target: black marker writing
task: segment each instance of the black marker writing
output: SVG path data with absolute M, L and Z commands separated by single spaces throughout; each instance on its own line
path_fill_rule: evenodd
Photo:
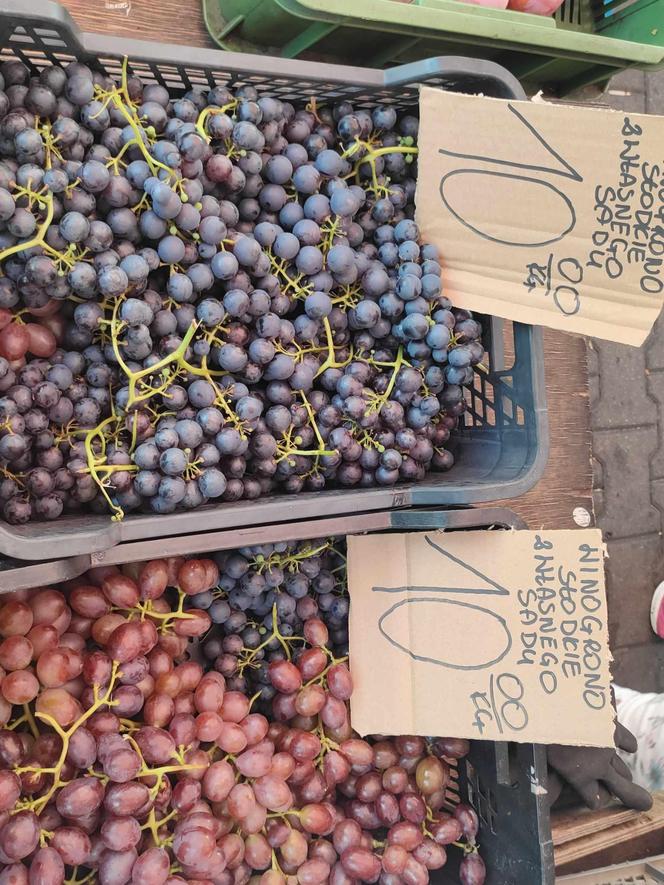
M 552 280 L 554 273 L 553 266 L 554 254 L 550 252 L 545 262 L 532 262 L 526 265 L 527 276 L 523 284 L 530 292 L 535 291 L 547 298 L 553 292 L 553 301 L 560 312 L 567 316 L 572 316 L 578 313 L 581 305 L 578 286 L 583 280 L 583 267 L 577 259 L 569 257 L 558 260 L 556 266 L 556 274 L 565 281 L 555 286 Z
M 573 204 L 567 195 L 552 183 L 528 176 L 478 169 L 457 169 L 445 174 L 442 178 L 439 187 L 441 198 L 446 208 L 460 223 L 479 236 L 489 241 L 504 245 L 518 247 L 536 247 L 550 245 L 563 239 L 576 225 L 576 214 Z M 495 179 L 510 179 L 512 186 L 519 181 L 526 184 L 535 196 L 537 188 L 554 193 L 554 200 L 560 200 L 560 206 L 566 218 L 559 232 L 544 239 L 530 239 L 522 241 L 503 239 L 479 228 L 465 218 L 462 210 L 455 209 L 452 204 L 453 200 L 447 195 L 450 188 L 449 182 L 460 176 L 483 176 L 494 180 L 486 182 L 487 186 L 496 187 Z M 529 230 L 537 230 L 538 224 L 529 224 L 526 218 L 520 228 L 524 233 Z M 539 198 L 533 201 L 539 212 L 545 211 L 541 205 L 545 196 L 540 191 Z M 474 191 L 470 184 L 466 187 L 464 181 L 464 185 L 459 191 L 460 196 Z M 553 210 L 549 207 L 547 214 L 552 217 Z
M 496 678 L 490 675 L 488 692 L 477 691 L 469 695 L 475 709 L 475 718 L 473 724 L 482 735 L 487 724 L 494 720 L 499 732 L 503 735 L 505 726 L 513 731 L 522 731 L 528 723 L 529 719 L 528 713 L 522 701 L 524 694 L 524 685 L 518 677 L 510 673 L 502 673 Z
M 401 593 L 409 591 L 416 592 L 429 592 L 496 595 L 509 595 L 509 591 L 504 587 L 474 567 L 442 548 L 427 535 L 425 539 L 426 543 L 444 557 L 458 565 L 463 569 L 489 585 L 492 589 L 483 588 L 427 586 L 399 586 L 390 588 L 376 586 L 372 587 L 373 592 L 392 593 Z
M 437 597 L 418 597 L 402 599 L 382 614 L 378 622 L 378 630 L 390 644 L 414 660 L 457 670 L 480 670 L 495 665 L 507 655 L 512 646 L 512 639 L 505 618 L 485 608 L 470 603 L 444 599 Z M 444 635 L 444 629 L 451 612 L 449 607 L 456 607 L 457 611 L 462 610 L 464 614 L 472 611 L 473 629 L 478 636 L 495 638 L 497 650 L 491 659 L 468 664 L 451 662 L 433 655 L 444 655 L 444 650 L 439 652 L 440 636 Z M 394 638 L 386 627 L 387 620 L 405 606 L 411 607 L 406 616 L 409 620 L 418 618 L 418 609 L 425 603 L 443 606 L 448 606 L 447 610 L 440 609 L 440 630 L 435 637 L 436 650 L 429 654 L 421 654 Z M 476 643 L 463 650 L 470 653 L 482 652 Z M 432 616 L 430 612 L 425 612 L 429 623 Z M 411 631 L 410 642 L 415 641 L 412 633 L 416 631 Z M 502 634 L 497 631 L 502 629 Z
M 440 154 L 456 157 L 462 159 L 489 163 L 493 164 L 525 169 L 533 172 L 537 171 L 569 178 L 582 183 L 583 178 L 544 138 L 513 104 L 508 103 L 508 109 L 534 136 L 541 145 L 563 166 L 565 170 L 508 160 L 503 160 L 479 155 L 475 155 L 452 151 L 445 149 L 439 149 Z
M 554 184 L 529 175 L 472 168 L 455 169 L 443 176 L 440 183 L 440 192 L 442 200 L 447 209 L 459 222 L 479 236 L 492 242 L 515 247 L 542 246 L 549 245 L 563 239 L 576 225 L 576 212 L 571 201 L 563 191 Z M 531 208 L 549 221 L 561 210 L 566 221 L 561 221 L 560 232 L 545 239 L 524 241 L 503 239 L 488 232 L 468 220 L 459 204 L 470 190 L 462 186 L 456 195 L 450 193 L 451 183 L 458 184 L 455 176 L 489 176 L 488 184 L 495 190 L 499 179 L 509 179 L 512 196 L 512 201 Z M 439 154 L 472 162 L 512 168 L 562 177 L 581 183 L 583 178 L 547 141 L 513 104 L 508 103 L 508 109 L 557 163 L 558 167 L 541 165 L 439 148 Z M 542 229 L 542 225 L 526 220 L 520 226 L 521 231 L 536 231 Z M 518 189 L 524 190 L 523 199 L 519 198 Z

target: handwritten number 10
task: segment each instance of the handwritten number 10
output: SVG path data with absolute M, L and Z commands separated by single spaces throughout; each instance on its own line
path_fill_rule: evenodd
M 569 198 L 554 184 L 529 175 L 472 168 L 454 169 L 442 177 L 440 184 L 441 198 L 448 211 L 462 224 L 479 236 L 489 241 L 504 245 L 522 247 L 534 247 L 550 245 L 561 240 L 572 231 L 576 223 L 575 209 Z M 461 185 L 455 193 L 463 195 L 470 192 L 463 184 L 472 185 L 472 180 L 468 176 L 484 176 L 488 178 L 487 187 L 494 190 L 502 183 L 511 185 L 515 195 L 514 204 L 524 211 L 526 206 L 535 206 L 550 224 L 551 218 L 560 216 L 560 227 L 557 233 L 543 240 L 536 240 L 536 232 L 545 226 L 525 217 L 515 226 L 525 239 L 507 240 L 494 236 L 466 219 L 461 208 L 455 207 L 454 186 Z M 579 182 L 583 180 L 580 174 L 554 149 L 514 105 L 508 102 L 508 109 L 557 162 L 558 166 L 542 166 L 457 152 L 441 148 L 438 153 L 466 160 L 548 174 Z M 556 203 L 559 211 L 552 211 Z

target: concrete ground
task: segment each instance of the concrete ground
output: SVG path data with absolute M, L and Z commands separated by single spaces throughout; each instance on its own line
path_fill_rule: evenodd
M 594 469 L 594 499 L 597 523 L 604 533 L 608 545 L 607 582 L 611 639 L 615 660 L 613 669 L 615 682 L 642 691 L 664 691 L 664 642 L 653 634 L 649 621 L 649 609 L 652 590 L 664 577 L 664 313 L 657 322 L 647 342 L 640 349 L 592 339 L 588 342 Z M 642 72 L 628 71 L 613 79 L 603 101 L 618 109 L 664 115 L 664 71 L 647 76 Z

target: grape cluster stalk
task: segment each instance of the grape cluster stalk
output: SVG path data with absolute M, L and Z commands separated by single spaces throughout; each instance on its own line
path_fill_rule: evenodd
M 324 538 L 297 543 L 265 545 L 215 553 L 210 558 L 176 557 L 117 567 L 100 567 L 62 585 L 12 593 L 0 607 L 0 885 L 183 885 L 361 885 L 423 885 L 456 852 L 461 885 L 483 885 L 485 870 L 477 841 L 479 822 L 473 807 L 456 801 L 448 789 L 455 765 L 469 753 L 468 740 L 376 735 L 362 738 L 353 730 L 348 707 L 354 686 L 348 654 L 348 601 L 343 544 Z
M 434 246 L 422 242 L 415 218 L 418 119 L 389 106 L 360 107 L 344 100 L 322 108 L 313 100 L 298 107 L 248 85 L 188 91 L 181 97 L 129 75 L 126 60 L 119 83 L 79 62 L 32 73 L 20 60 L 0 63 L 0 510 L 12 525 L 89 511 L 119 519 L 132 512 L 164 513 L 273 494 L 420 482 L 429 472 L 449 470 L 455 460 L 447 443 L 466 407 L 464 392 L 484 360 L 481 325 L 469 311 L 455 308 L 441 289 L 441 258 Z

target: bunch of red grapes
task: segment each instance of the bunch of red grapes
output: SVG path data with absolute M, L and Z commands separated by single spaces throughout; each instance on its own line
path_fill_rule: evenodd
M 62 885 L 66 883 L 190 885 L 355 885 L 361 883 L 425 885 L 453 851 L 459 856 L 461 885 L 482 885 L 486 874 L 477 847 L 478 818 L 470 806 L 455 803 L 448 788 L 457 761 L 468 753 L 468 741 L 414 736 L 361 738 L 352 729 L 348 704 L 353 688 L 346 647 L 348 602 L 339 549 L 332 541 L 250 547 L 205 558 L 172 558 L 127 566 L 98 568 L 57 588 L 39 588 L 6 596 L 0 617 L 0 885 Z

